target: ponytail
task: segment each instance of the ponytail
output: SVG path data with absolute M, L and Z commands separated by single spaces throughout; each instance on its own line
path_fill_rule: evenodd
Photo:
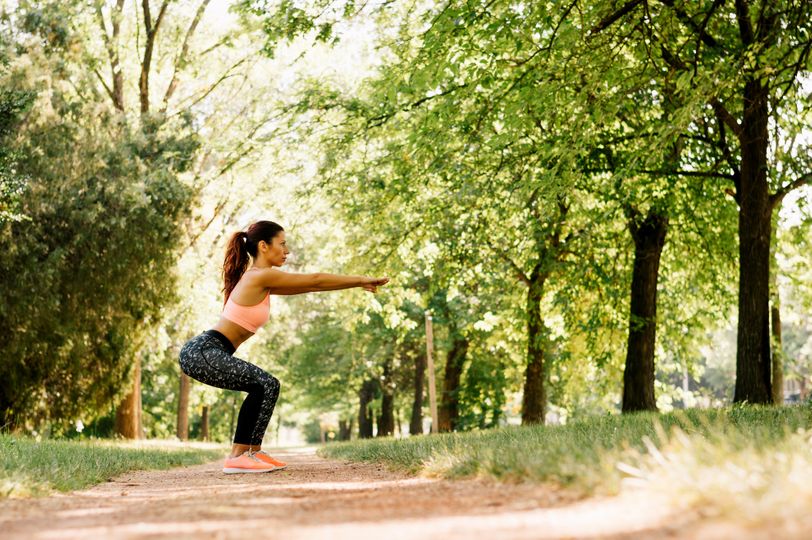
M 226 251 L 223 269 L 224 287 L 224 303 L 228 301 L 229 296 L 247 268 L 249 261 L 249 255 L 246 244 L 247 240 L 247 233 L 240 231 L 233 235 L 228 243 Z
M 225 305 L 231 293 L 247 269 L 250 260 L 249 256 L 256 257 L 259 241 L 265 241 L 270 244 L 277 233 L 284 230 L 280 225 L 269 221 L 258 221 L 249 226 L 247 232 L 241 231 L 233 234 L 227 245 L 223 269 L 224 289 L 223 287 Z

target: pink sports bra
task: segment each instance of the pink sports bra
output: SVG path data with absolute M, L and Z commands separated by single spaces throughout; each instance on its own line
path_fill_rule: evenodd
M 222 316 L 249 331 L 256 333 L 259 328 L 268 321 L 270 314 L 270 291 L 263 301 L 258 304 L 250 306 L 241 305 L 233 301 L 233 295 L 230 295 L 222 312 Z

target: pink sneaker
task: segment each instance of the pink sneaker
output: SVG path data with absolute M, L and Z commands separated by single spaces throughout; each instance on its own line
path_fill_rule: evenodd
M 260 473 L 274 471 L 277 467 L 258 458 L 251 451 L 247 451 L 239 456 L 226 458 L 224 465 L 223 472 L 227 474 L 244 473 Z
M 257 458 L 269 464 L 274 465 L 276 469 L 282 469 L 286 468 L 286 463 L 278 460 L 272 457 L 264 451 L 261 450 L 254 453 Z

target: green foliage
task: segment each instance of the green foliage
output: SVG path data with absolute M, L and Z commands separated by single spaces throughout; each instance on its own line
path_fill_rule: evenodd
M 10 37 L 4 30 L 0 28 L 0 79 L 3 83 L 0 93 L 0 228 L 10 221 L 17 221 L 25 218 L 20 212 L 21 197 L 26 188 L 25 178 L 21 176 L 17 168 L 17 162 L 20 157 L 18 152 L 14 150 L 12 143 L 22 120 L 30 109 L 36 98 L 36 90 L 15 88 L 9 84 L 11 76 L 9 65 L 12 45 Z
M 33 93 L 38 85 L 45 85 L 11 146 L 16 156 L 15 173 L 25 181 L 18 203 L 25 220 L 5 222 L 0 230 L 0 272 L 4 276 L 0 304 L 0 322 L 10 330 L 0 362 L 0 413 L 3 425 L 38 430 L 47 420 L 53 432 L 63 430 L 82 415 L 105 409 L 124 390 L 131 360 L 158 317 L 161 307 L 174 299 L 175 283 L 172 271 L 184 219 L 192 203 L 193 191 L 179 179 L 199 145 L 188 117 L 158 122 L 146 117 L 138 127 L 127 126 L 109 105 L 89 99 L 85 92 L 62 82 L 72 59 L 67 51 L 42 51 L 35 42 L 18 42 L 26 60 L 10 67 L 4 82 L 17 96 Z
M 67 420 L 88 409 L 103 405 L 116 395 L 126 372 L 127 358 L 134 352 L 138 334 L 146 328 L 161 306 L 173 296 L 174 284 L 171 274 L 180 219 L 191 202 L 191 194 L 166 165 L 139 156 L 142 141 L 93 140 L 85 129 L 69 125 L 64 115 L 60 124 L 31 131 L 20 167 L 31 179 L 23 208 L 30 221 L 6 226 L 0 239 L 4 255 L 0 264 L 6 278 L 0 319 L 16 332 L 4 345 L 2 404 L 6 415 L 23 420 L 46 416 Z
M 3 89 L 0 93 L 0 227 L 11 221 L 18 221 L 24 219 L 21 209 L 21 199 L 26 188 L 25 179 L 19 174 L 18 169 L 19 152 L 14 151 L 9 143 L 13 138 L 21 116 L 30 108 L 36 97 L 35 92 L 29 91 Z M 1 70 L 0 78 L 4 78 Z
M 411 264 L 425 244 L 439 253 L 427 270 L 434 282 L 448 280 L 467 289 L 483 279 L 510 293 L 515 306 L 509 325 L 525 324 L 515 272 L 541 266 L 546 274 L 544 307 L 553 401 L 573 409 L 613 408 L 610 400 L 583 393 L 576 400 L 572 394 L 597 383 L 603 392 L 615 392 L 628 326 L 628 287 L 631 270 L 630 209 L 641 216 L 653 209 L 669 217 L 670 225 L 660 273 L 657 356 L 664 398 L 679 402 L 673 376 L 703 360 L 698 345 L 708 340 L 706 329 L 726 324 L 736 297 L 737 207 L 730 197 L 740 172 L 739 143 L 719 111 L 725 109 L 741 119 L 741 89 L 747 77 L 779 76 L 774 86 L 776 134 L 772 188 L 785 186 L 808 170 L 798 135 L 808 112 L 799 74 L 808 72 L 808 6 L 786 3 L 786 11 L 773 4 L 749 15 L 785 27 L 787 16 L 799 23 L 784 40 L 765 40 L 758 53 L 743 46 L 733 7 L 704 4 L 679 7 L 664 4 L 622 11 L 614 2 L 559 2 L 518 6 L 509 2 L 452 2 L 423 10 L 403 8 L 396 31 L 379 40 L 387 61 L 349 98 L 330 88 L 305 88 L 301 108 L 320 111 L 340 119 L 321 143 L 327 154 L 316 191 L 328 194 L 375 244 L 369 250 L 387 271 Z M 549 257 L 557 204 L 568 208 L 559 233 L 567 244 L 560 257 Z M 391 21 L 390 5 L 373 14 L 382 26 Z M 514 263 L 494 267 L 494 258 Z M 598 370 L 583 369 L 584 363 L 597 364 Z M 708 24 L 698 31 L 698 19 Z

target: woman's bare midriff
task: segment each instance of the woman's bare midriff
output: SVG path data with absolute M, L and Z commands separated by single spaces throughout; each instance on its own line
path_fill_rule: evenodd
M 219 321 L 211 328 L 217 331 L 224 335 L 234 346 L 235 350 L 244 342 L 249 338 L 254 335 L 254 333 L 221 316 Z

